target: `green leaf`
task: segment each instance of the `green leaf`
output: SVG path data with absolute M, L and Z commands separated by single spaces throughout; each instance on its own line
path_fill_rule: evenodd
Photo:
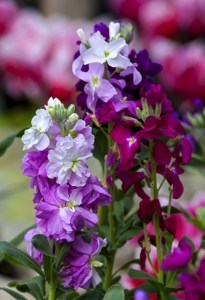
M 7 288 L 0 288 L 0 290 L 2 290 L 6 292 L 13 297 L 18 300 L 28 300 L 26 298 L 17 292 Z
M 43 272 L 37 263 L 25 253 L 22 251 L 16 248 L 12 245 L 7 242 L 3 241 L 0 241 L 0 256 L 3 255 L 5 259 L 9 261 L 9 262 L 16 263 L 21 265 L 32 269 L 38 273 L 39 275 L 44 276 L 44 274 Z
M 203 207 L 201 207 L 197 209 L 197 214 L 199 218 L 199 219 L 205 228 L 205 208 Z
M 138 226 L 134 227 L 136 228 L 129 229 L 126 231 L 120 234 L 118 238 L 117 239 L 116 243 L 114 245 L 115 248 L 119 248 L 123 246 L 128 240 L 136 236 L 142 232 L 142 228 Z
M 63 294 L 56 299 L 61 300 L 71 300 L 76 299 L 76 298 L 78 295 L 78 293 L 71 291 L 69 292 L 67 292 Z
M 41 234 L 36 234 L 38 235 L 33 236 L 32 240 L 32 244 L 36 250 L 40 251 L 43 254 L 47 256 L 52 256 L 52 257 L 54 256 L 48 240 L 45 236 Z
M 114 214 L 117 220 L 121 222 L 122 222 L 124 215 L 124 208 L 123 201 L 117 201 L 115 202 L 114 203 Z
M 124 300 L 125 298 L 124 290 L 120 285 L 116 284 L 111 286 L 110 286 L 107 291 L 103 299 L 104 300 L 113 300 L 115 299 L 120 300 Z
M 36 300 L 42 300 L 44 299 L 45 291 L 45 280 L 40 276 L 38 276 L 27 280 L 23 280 L 21 281 L 15 282 L 15 286 L 17 290 L 24 293 L 28 293 L 32 295 Z M 11 282 L 10 286 L 14 286 L 14 282 Z
M 14 141 L 16 137 L 22 137 L 23 133 L 24 133 L 25 129 L 22 130 L 15 134 L 13 134 L 9 136 L 2 141 L 0 143 L 0 158 L 12 144 Z
M 157 279 L 158 278 L 153 277 L 147 273 L 145 272 L 140 271 L 138 270 L 130 269 L 128 273 L 128 274 L 131 278 L 138 279 L 143 279 L 152 281 L 157 282 L 158 282 Z
M 93 291 L 89 291 L 82 295 L 76 298 L 75 300 L 102 300 L 103 298 L 103 293 L 101 291 L 95 290 L 91 290 Z M 118 299 L 116 298 L 115 298 L 116 300 Z

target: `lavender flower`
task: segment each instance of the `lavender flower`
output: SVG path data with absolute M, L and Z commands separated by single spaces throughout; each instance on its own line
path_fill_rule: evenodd
M 30 256 L 40 264 L 38 265 L 42 265 L 43 261 L 43 254 L 34 248 L 31 241 L 32 241 L 33 236 L 38 235 L 36 234 L 41 234 L 41 233 L 38 228 L 35 228 L 30 230 L 25 234 L 24 239 L 25 243 L 26 241 L 27 247 L 27 251 Z
M 97 224 L 98 219 L 97 215 L 85 207 L 83 200 L 84 195 L 82 189 L 80 188 L 73 189 L 68 186 L 59 186 L 56 184 L 54 184 L 48 188 L 44 190 L 43 201 L 39 202 L 35 208 L 36 210 L 36 222 L 42 233 L 48 237 L 57 241 L 61 241 L 65 240 L 69 242 L 74 240 L 75 235 L 75 231 L 80 231 L 84 227 L 85 223 L 89 229 L 93 227 Z
M 80 134 L 74 139 L 70 136 L 62 137 L 58 137 L 55 149 L 50 151 L 48 155 L 47 173 L 49 178 L 57 178 L 57 183 L 62 184 L 66 184 L 69 180 L 69 184 L 73 186 L 82 186 L 86 184 L 87 179 L 90 175 L 90 172 L 85 162 L 88 158 L 92 156 L 91 152 L 87 145 L 85 138 L 82 134 Z
M 88 108 L 89 106 L 92 110 L 94 108 L 96 100 L 96 96 L 103 101 L 106 102 L 112 98 L 117 93 L 115 89 L 112 85 L 108 80 L 103 79 L 104 73 L 104 68 L 103 64 L 95 63 L 89 64 L 89 68 L 88 72 L 84 72 L 80 70 L 79 69 L 76 73 L 77 77 L 85 82 L 87 82 L 85 85 L 84 90 L 87 95 L 88 95 L 87 102 Z
M 99 267 L 103 264 L 95 260 L 96 256 L 98 255 L 102 248 L 106 246 L 107 243 L 106 240 L 96 236 L 95 234 L 91 234 L 91 242 L 85 242 L 81 236 L 78 236 L 73 242 L 65 258 L 65 262 L 66 266 L 64 266 L 60 273 L 60 276 L 62 280 L 64 287 L 71 287 L 76 291 L 79 287 L 84 288 L 88 288 L 92 283 L 93 287 L 94 287 L 100 283 L 101 279 L 95 269 L 95 267 Z

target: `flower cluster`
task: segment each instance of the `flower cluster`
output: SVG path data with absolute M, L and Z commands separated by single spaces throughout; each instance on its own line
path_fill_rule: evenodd
M 113 175 L 122 181 L 122 189 L 125 194 L 132 186 L 141 200 L 137 214 L 145 229 L 139 240 L 141 248 L 140 261 L 141 268 L 145 269 L 146 261 L 150 261 L 150 247 L 157 247 L 158 259 L 155 266 L 151 265 L 154 276 L 158 272 L 174 270 L 185 266 L 191 261 L 193 252 L 188 242 L 181 237 L 178 241 L 178 247 L 171 253 L 172 244 L 169 250 L 164 250 L 167 255 L 163 262 L 159 254 L 165 246 L 166 240 L 161 237 L 165 234 L 175 236 L 176 230 L 171 213 L 171 206 L 172 198 L 179 199 L 184 191 L 180 176 L 184 171 L 183 166 L 190 161 L 192 152 L 192 145 L 185 136 L 184 129 L 174 110 L 172 105 L 160 84 L 154 83 L 152 77 L 161 71 L 161 66 L 151 61 L 146 50 L 137 53 L 133 50 L 129 50 L 127 41 L 131 34 L 131 28 L 123 23 L 115 23 L 111 22 L 108 26 L 102 23 L 96 25 L 91 36 L 87 38 L 82 30 L 77 31 L 80 39 L 78 52 L 73 65 L 73 71 L 80 80 L 76 86 L 79 92 L 78 103 L 86 112 L 94 123 L 107 137 L 110 148 L 107 157 L 106 179 L 109 186 L 114 188 Z M 166 181 L 169 191 L 169 200 L 165 214 L 159 200 L 161 189 Z M 151 223 L 152 231 L 147 231 Z M 175 265 L 172 260 L 176 260 Z
M 91 175 L 87 162 L 88 158 L 92 156 L 94 137 L 91 131 L 91 127 L 84 122 L 74 111 L 73 104 L 66 109 L 62 103 L 56 98 L 50 98 L 45 109 L 38 109 L 31 122 L 32 127 L 26 130 L 22 138 L 24 144 L 24 148 L 27 152 L 22 161 L 22 169 L 25 176 L 31 177 L 31 187 L 35 189 L 34 202 L 36 214 L 36 228 L 28 232 L 25 237 L 25 240 L 28 244 L 28 253 L 41 264 L 42 262 L 42 254 L 34 249 L 31 244 L 32 237 L 37 234 L 42 234 L 55 243 L 62 245 L 65 243 L 71 243 L 71 247 L 79 247 L 83 240 L 79 235 L 95 227 L 98 222 L 98 218 L 97 213 L 99 205 L 107 205 L 111 202 L 111 197 L 107 190 L 102 186 L 97 178 Z M 84 263 L 85 269 L 80 279 L 74 275 L 67 274 L 65 265 L 62 272 L 65 285 L 71 285 L 75 288 L 87 286 L 91 283 L 94 272 L 93 265 L 89 263 L 94 255 L 95 257 L 106 242 L 96 235 L 91 235 L 91 242 L 87 244 L 89 257 Z M 81 270 L 79 264 L 73 270 L 74 273 Z M 72 261 L 64 262 L 72 265 Z M 92 246 L 96 244 L 97 242 L 98 246 Z

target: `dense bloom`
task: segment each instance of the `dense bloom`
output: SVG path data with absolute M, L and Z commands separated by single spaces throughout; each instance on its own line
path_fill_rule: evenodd
M 96 256 L 98 255 L 102 248 L 106 246 L 107 243 L 106 240 L 96 236 L 97 235 L 93 234 L 90 241 L 84 241 L 83 237 L 77 237 L 72 244 L 64 260 L 66 265 L 63 268 L 60 273 L 60 277 L 62 278 L 64 288 L 65 287 L 71 287 L 76 290 L 80 287 L 83 288 L 88 288 L 92 283 L 93 287 L 99 284 L 101 280 L 95 268 L 95 267 L 99 267 L 103 264 L 95 260 Z

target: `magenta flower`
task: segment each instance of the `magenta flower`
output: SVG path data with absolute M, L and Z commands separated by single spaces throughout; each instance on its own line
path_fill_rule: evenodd
M 200 300 L 205 299 L 205 259 L 203 259 L 200 264 L 199 268 L 194 272 L 192 273 L 187 272 L 179 274 L 178 278 L 184 291 L 186 296 L 186 300 Z
M 138 133 L 131 135 L 131 130 L 119 124 L 114 127 L 110 134 L 113 140 L 118 144 L 120 152 L 120 161 L 119 166 L 121 169 L 128 170 L 136 165 L 135 164 L 134 158 L 136 153 L 140 146 L 141 138 L 140 134 Z
M 192 249 L 190 245 L 187 241 L 182 239 L 179 243 L 178 246 L 179 247 L 174 248 L 173 252 L 168 254 L 166 258 L 164 258 L 162 262 L 161 269 L 165 271 L 170 271 L 179 269 L 187 266 L 187 264 L 191 261 L 192 257 Z
M 99 253 L 103 247 L 105 247 L 107 243 L 106 240 L 96 236 L 92 234 L 90 242 L 83 240 L 83 237 L 79 236 L 74 240 L 65 258 L 65 262 L 66 266 L 64 266 L 60 273 L 60 276 L 63 282 L 63 287 L 71 287 L 76 291 L 79 287 L 84 288 L 89 288 L 92 283 L 93 287 L 94 287 L 100 283 L 101 279 L 94 267 L 99 267 L 103 264 L 95 260 L 95 258 Z

